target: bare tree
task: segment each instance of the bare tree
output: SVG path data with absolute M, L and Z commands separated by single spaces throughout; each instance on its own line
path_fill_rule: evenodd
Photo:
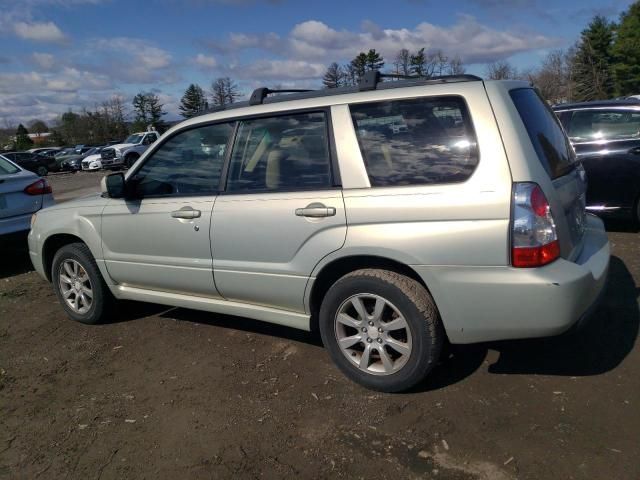
M 493 80 L 510 79 L 514 79 L 518 78 L 518 74 L 517 69 L 513 66 L 506 60 L 502 60 L 490 63 L 486 66 L 486 77 Z
M 440 76 L 444 75 L 444 74 L 448 73 L 449 66 L 448 57 L 441 51 L 443 50 L 438 50 L 432 57 L 432 61 L 434 65 L 434 71 L 435 75 Z
M 216 106 L 223 106 L 234 103 L 240 96 L 237 84 L 229 77 L 222 77 L 213 81 L 211 88 L 212 104 Z
M 448 72 L 451 75 L 460 75 L 464 74 L 466 70 L 463 63 L 462 59 L 457 55 L 449 61 Z
M 395 71 L 394 73 L 402 75 L 411 75 L 411 55 L 408 49 L 402 48 L 396 55 L 394 59 L 394 65 Z
M 322 82 L 325 88 L 337 88 L 343 85 L 345 80 L 345 76 L 343 71 L 339 64 L 334 62 L 329 65 L 323 77 Z
M 571 56 L 562 50 L 556 50 L 549 52 L 538 69 L 532 71 L 526 72 L 526 78 L 533 83 L 539 90 L 542 96 L 552 104 L 559 103 L 570 100 L 571 96 Z

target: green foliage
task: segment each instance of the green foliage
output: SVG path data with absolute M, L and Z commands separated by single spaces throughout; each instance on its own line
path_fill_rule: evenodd
M 385 63 L 383 57 L 374 49 L 370 49 L 367 53 L 361 52 L 351 61 L 345 69 L 347 81 L 348 84 L 357 84 L 367 71 L 378 70 L 382 69 Z
M 181 114 L 184 118 L 190 118 L 198 114 L 206 108 L 206 98 L 203 90 L 198 84 L 190 84 L 181 99 L 179 107 Z
M 620 23 L 617 32 L 616 38 L 613 45 L 612 52 L 614 59 L 613 69 L 616 81 L 616 94 L 623 95 L 640 94 L 640 1 L 635 1 L 626 12 L 621 15 Z
M 155 94 L 151 92 L 141 92 L 134 96 L 132 103 L 134 111 L 134 120 L 135 129 L 145 130 L 149 126 L 154 126 L 158 131 L 162 132 L 166 127 L 162 118 L 167 112 L 163 110 L 164 105 L 160 101 L 159 97 Z
M 602 16 L 595 16 L 586 29 L 582 31 L 580 39 L 577 44 L 575 58 L 573 64 L 572 76 L 574 83 L 573 93 L 575 100 L 586 101 L 612 98 L 614 91 L 614 85 L 611 65 L 613 61 L 612 48 L 615 29 L 615 25 Z
M 31 148 L 34 142 L 29 138 L 27 129 L 20 123 L 16 131 L 15 150 L 25 150 Z
M 381 70 L 385 63 L 383 57 L 379 53 L 374 50 L 376 49 L 370 49 L 366 55 L 366 70 L 370 71 L 373 70 Z
M 410 55 L 410 62 L 409 62 L 411 74 L 422 76 L 430 76 L 429 72 L 427 72 L 427 57 L 425 53 L 425 48 L 421 48 L 419 51 L 414 54 Z

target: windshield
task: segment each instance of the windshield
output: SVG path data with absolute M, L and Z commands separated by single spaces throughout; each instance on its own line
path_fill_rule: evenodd
M 2 156 L 0 156 L 0 175 L 10 174 L 14 174 L 20 171 L 19 168 L 18 168 Z
M 143 135 L 141 134 L 135 134 L 131 135 L 126 139 L 124 143 L 129 143 L 133 144 L 140 143 L 142 139 Z

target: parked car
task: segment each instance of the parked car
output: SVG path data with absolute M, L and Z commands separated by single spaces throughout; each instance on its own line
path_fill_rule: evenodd
M 98 170 L 102 168 L 101 157 L 101 152 L 106 146 L 99 146 L 95 147 L 86 153 L 81 162 L 81 169 L 87 171 L 91 171 Z
M 39 213 L 28 240 L 35 269 L 51 283 L 69 317 L 89 325 L 113 318 L 110 308 L 116 299 L 138 300 L 241 316 L 305 330 L 319 329 L 324 344 L 336 365 L 350 378 L 370 388 L 385 391 L 403 391 L 421 381 L 435 367 L 444 341 L 458 344 L 553 335 L 566 331 L 584 319 L 604 288 L 609 262 L 609 243 L 601 219 L 585 213 L 585 177 L 559 121 L 528 82 L 488 81 L 469 75 L 379 83 L 383 75 L 371 71 L 358 86 L 269 97 L 273 90 L 257 89 L 248 101 L 190 119 L 172 128 L 128 170 L 104 177 L 101 193 Z M 407 132 L 393 134 L 391 124 L 407 125 Z
M 46 176 L 54 164 L 56 163 L 51 161 L 51 159 L 35 154 L 27 152 L 8 152 L 3 153 L 4 157 L 17 164 L 24 169 L 35 173 L 41 176 Z
M 101 160 L 103 168 L 109 169 L 120 168 L 128 168 L 135 163 L 142 153 L 160 137 L 158 131 L 148 131 L 131 134 L 123 143 L 110 146 L 103 149 L 101 153 Z
M 587 174 L 588 184 L 586 209 L 601 215 L 622 217 L 640 222 L 640 99 L 617 100 L 555 105 L 554 110 L 560 119 Z
M 87 153 L 91 151 L 94 147 L 81 145 L 73 148 L 72 153 L 63 156 L 58 158 L 59 162 L 60 171 L 66 171 L 74 173 L 81 170 L 81 162 Z
M 0 154 L 0 236 L 29 230 L 32 214 L 44 208 L 54 204 L 51 188 L 46 180 L 12 162 L 4 156 Z
M 62 149 L 59 147 L 40 147 L 38 148 L 34 148 L 27 150 L 29 153 L 36 154 L 47 157 L 53 157 L 56 153 L 60 151 Z

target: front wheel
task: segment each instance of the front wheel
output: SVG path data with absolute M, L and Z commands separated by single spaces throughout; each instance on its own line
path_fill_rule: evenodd
M 37 169 L 36 173 L 40 176 L 43 177 L 47 175 L 48 173 L 48 169 L 44 166 L 39 166 Z
M 347 274 L 335 283 L 328 291 L 321 306 L 319 324 L 322 339 L 334 362 L 348 377 L 367 388 L 387 392 L 396 392 L 408 389 L 423 381 L 437 362 L 445 337 L 444 331 L 435 303 L 425 288 L 418 282 L 406 276 L 391 271 L 374 269 L 363 269 Z
M 67 315 L 74 320 L 87 324 L 97 324 L 105 321 L 112 310 L 115 300 L 104 281 L 89 248 L 84 243 L 74 243 L 63 246 L 54 256 L 51 276 L 54 290 Z

